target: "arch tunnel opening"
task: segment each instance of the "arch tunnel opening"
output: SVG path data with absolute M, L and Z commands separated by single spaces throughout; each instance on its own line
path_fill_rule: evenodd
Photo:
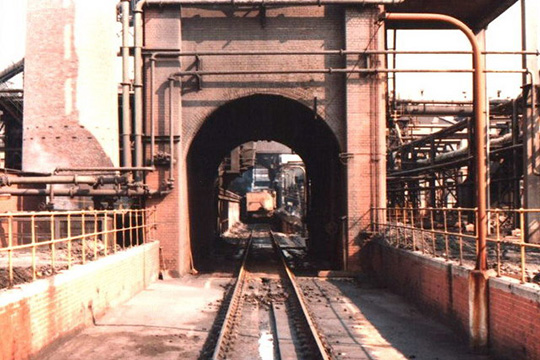
M 207 118 L 197 133 L 190 146 L 187 157 L 190 231 L 192 255 L 195 268 L 204 271 L 213 265 L 212 256 L 220 240 L 216 225 L 218 210 L 216 204 L 218 185 L 218 170 L 224 159 L 236 148 L 245 143 L 264 140 L 278 142 L 288 147 L 301 157 L 305 165 L 306 179 L 309 184 L 309 200 L 303 217 L 309 238 L 308 255 L 318 269 L 341 269 L 342 249 L 340 220 L 345 208 L 344 199 L 343 166 L 339 160 L 340 147 L 333 132 L 323 119 L 302 103 L 277 95 L 252 95 L 234 100 L 221 106 Z

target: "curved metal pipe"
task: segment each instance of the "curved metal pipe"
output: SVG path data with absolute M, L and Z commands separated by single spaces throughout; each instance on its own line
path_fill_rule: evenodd
M 415 21 L 434 21 L 448 23 L 463 32 L 466 36 L 470 43 L 472 48 L 473 68 L 473 110 L 475 121 L 474 125 L 476 148 L 475 158 L 476 170 L 477 204 L 478 218 L 478 237 L 477 242 L 478 250 L 476 264 L 476 270 L 484 272 L 487 270 L 487 251 L 486 247 L 488 226 L 487 211 L 486 176 L 486 159 L 485 148 L 486 144 L 485 117 L 486 112 L 485 105 L 486 94 L 484 72 L 484 67 L 482 59 L 482 51 L 472 30 L 465 24 L 459 20 L 450 16 L 439 14 L 391 13 L 382 14 L 382 20 Z

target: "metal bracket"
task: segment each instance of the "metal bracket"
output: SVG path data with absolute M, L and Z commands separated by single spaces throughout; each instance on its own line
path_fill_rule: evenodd
M 259 18 L 261 26 L 263 29 L 266 28 L 267 22 L 266 10 L 266 6 L 264 4 L 260 6 L 259 7 Z
M 198 71 L 202 70 L 203 66 L 203 63 L 201 57 L 198 55 L 196 55 L 195 58 L 195 65 L 196 71 Z M 203 80 L 202 75 L 195 75 L 197 86 L 198 91 L 202 90 L 203 88 Z
M 355 157 L 353 153 L 349 153 L 345 152 L 343 153 L 339 153 L 339 157 L 340 161 L 343 165 L 347 165 L 349 160 L 350 160 Z

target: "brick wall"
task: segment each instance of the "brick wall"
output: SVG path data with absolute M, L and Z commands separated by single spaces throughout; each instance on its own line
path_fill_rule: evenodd
M 504 278 L 491 278 L 489 282 L 490 324 L 490 344 L 494 354 L 517 360 L 522 359 L 527 360 L 540 359 L 540 286 L 532 284 L 521 284 L 516 279 Z
M 362 263 L 366 272 L 372 275 L 382 284 L 387 286 L 393 291 L 409 299 L 458 330 L 464 337 L 468 336 L 469 322 L 469 279 L 471 270 L 437 259 L 371 242 L 362 251 Z M 540 286 L 533 284 L 521 284 L 516 280 L 505 277 L 491 277 L 488 282 L 489 302 L 488 308 L 489 316 L 489 346 L 491 355 L 498 359 L 531 360 L 540 358 Z
M 361 245 L 357 234 L 369 224 L 369 208 L 384 203 L 384 181 L 379 181 L 384 174 L 384 85 L 380 77 L 361 77 L 357 75 L 299 74 L 262 75 L 204 76 L 199 90 L 196 78 L 187 76 L 177 80 L 173 89 L 169 89 L 168 78 L 175 70 L 196 70 L 197 65 L 195 57 L 185 57 L 178 59 L 162 59 L 156 62 L 154 79 L 155 103 L 146 107 L 146 120 L 153 114 L 155 119 L 155 134 L 169 135 L 169 93 L 173 91 L 174 133 L 181 138 L 174 151 L 177 160 L 174 172 L 175 188 L 169 199 L 159 201 L 158 212 L 164 215 L 162 229 L 167 229 L 158 236 L 163 242 L 163 253 L 167 268 L 182 273 L 189 271 L 190 232 L 190 221 L 187 209 L 188 195 L 186 165 L 188 152 L 195 137 L 205 122 L 216 110 L 232 101 L 256 94 L 277 95 L 296 101 L 310 111 L 314 109 L 337 142 L 340 152 L 354 152 L 354 158 L 347 173 L 348 185 L 342 182 L 340 173 L 325 192 L 344 193 L 348 195 L 330 197 L 340 199 L 311 215 L 321 217 L 316 222 L 324 229 L 340 229 L 340 216 L 349 214 L 349 266 L 358 268 L 358 251 Z M 264 19 L 257 9 L 202 9 L 164 5 L 160 7 L 148 7 L 145 11 L 145 48 L 178 49 L 191 52 L 218 51 L 266 51 L 333 50 L 343 49 L 358 50 L 383 48 L 383 28 L 374 23 L 380 10 L 376 7 L 355 7 L 327 6 L 268 8 Z M 348 63 L 353 68 L 358 58 L 345 59 L 339 56 L 306 55 L 284 56 L 202 56 L 198 66 L 203 70 L 266 70 L 343 68 Z M 341 246 L 341 237 L 334 231 L 320 243 L 331 243 L 330 250 L 335 258 L 342 259 L 335 249 Z M 166 171 L 161 171 L 150 178 L 151 184 L 161 185 L 168 175 Z M 146 105 L 150 99 L 149 87 L 150 71 L 146 63 Z M 156 144 L 156 151 L 170 153 L 168 144 Z M 213 236 L 209 234 L 191 242 L 195 247 Z M 264 140 L 269 134 L 262 125 L 259 137 Z M 208 202 L 197 197 L 197 210 Z M 349 207 L 345 207 L 345 198 L 349 198 Z M 370 62 L 378 62 L 377 58 L 371 58 Z M 174 201 L 180 201 L 180 206 L 174 205 Z
M 23 151 L 22 167 L 24 171 L 51 172 L 57 167 L 68 166 L 118 166 L 119 149 L 118 138 L 117 85 L 114 81 L 117 61 L 115 3 L 108 0 L 82 1 L 42 0 L 28 0 L 27 12 L 26 51 L 25 57 Z
M 457 266 L 440 259 L 429 258 L 422 255 L 404 251 L 372 242 L 362 250 L 362 263 L 367 272 L 373 274 L 379 282 L 387 286 L 393 291 L 419 304 L 432 314 L 449 322 L 466 335 L 468 327 L 468 313 L 469 309 L 468 286 L 469 271 L 464 268 Z
M 61 273 L 53 277 L 22 285 L 0 293 L 0 359 L 11 360 L 27 359 L 62 336 L 92 324 L 93 318 L 98 317 L 108 308 L 128 300 L 156 279 L 159 271 L 159 242 L 155 242 L 124 251 L 85 265 L 79 265 L 70 270 Z

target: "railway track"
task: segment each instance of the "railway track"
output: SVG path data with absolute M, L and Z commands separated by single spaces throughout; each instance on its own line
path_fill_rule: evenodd
M 213 359 L 285 359 L 330 359 L 334 358 L 326 345 L 309 313 L 305 300 L 292 272 L 288 267 L 284 257 L 268 226 L 262 224 L 254 227 L 245 249 L 241 267 L 235 284 L 222 312 L 221 326 L 211 356 L 206 357 Z

